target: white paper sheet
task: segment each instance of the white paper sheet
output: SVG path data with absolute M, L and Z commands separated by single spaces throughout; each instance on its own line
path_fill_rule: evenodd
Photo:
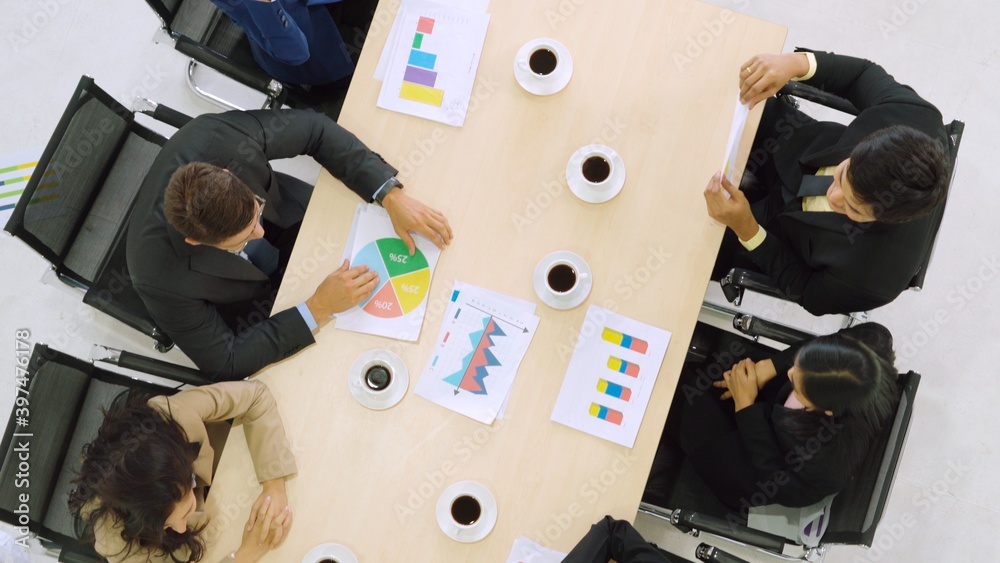
M 480 58 L 491 15 L 451 7 L 424 0 L 409 0 L 406 10 L 398 15 L 399 31 L 391 51 L 377 105 L 382 108 L 423 118 L 458 127 L 463 125 L 470 101 Z
M 372 295 L 358 306 L 336 315 L 336 328 L 410 341 L 417 341 L 422 325 L 431 281 L 440 251 L 433 243 L 418 234 L 413 234 L 418 251 L 411 257 L 402 240 L 397 237 L 387 212 L 377 205 L 360 203 L 345 248 L 345 258 L 350 258 L 352 268 L 364 264 L 379 275 L 379 283 Z
M 491 424 L 501 411 L 510 393 L 517 370 L 540 321 L 521 301 L 472 286 L 457 282 L 433 351 L 416 387 L 417 394 L 442 406 L 486 424 Z
M 543 547 L 527 538 L 522 536 L 515 539 L 511 552 L 506 563 L 561 563 L 567 554 Z
M 412 0 L 402 0 L 398 10 L 394 18 L 393 23 L 382 51 L 374 73 L 374 78 L 380 81 L 384 80 L 385 74 L 393 51 L 398 41 L 400 27 L 402 19 L 400 15 L 405 14 Z M 472 12 L 485 13 L 489 4 L 489 0 L 436 0 L 436 3 L 445 6 L 464 9 Z
M 670 332 L 622 316 L 596 306 L 590 305 L 552 415 L 552 420 L 590 434 L 632 448 L 639 429 L 671 336 Z
M 734 177 L 736 170 L 736 165 L 738 158 L 739 145 L 742 138 L 750 110 L 749 106 L 741 103 L 737 94 L 736 104 L 722 169 L 723 176 L 738 187 L 739 183 Z M 727 197 L 728 199 L 728 192 L 724 192 Z

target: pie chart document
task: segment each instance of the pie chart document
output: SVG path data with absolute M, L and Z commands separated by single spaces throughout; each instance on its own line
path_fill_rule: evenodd
M 413 234 L 417 246 L 416 253 L 410 255 L 405 243 L 397 237 L 387 212 L 377 205 L 361 203 L 357 208 L 345 249 L 344 259 L 350 259 L 351 267 L 365 265 L 378 274 L 378 283 L 373 293 L 356 307 L 336 315 L 336 327 L 340 329 L 388 337 L 408 341 L 416 341 L 419 336 L 425 313 L 430 284 L 440 251 L 432 242 L 418 234 Z

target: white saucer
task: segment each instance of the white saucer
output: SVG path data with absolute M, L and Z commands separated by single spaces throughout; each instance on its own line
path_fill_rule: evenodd
M 542 302 L 555 309 L 562 310 L 571 309 L 581 304 L 588 296 L 593 284 L 593 276 L 589 265 L 577 254 L 567 251 L 556 251 L 545 256 L 537 265 L 533 277 L 533 283 L 536 293 Z M 578 275 L 577 285 L 573 290 L 562 295 L 553 293 L 548 287 L 546 277 L 548 271 L 554 263 L 562 261 L 572 263 Z
M 529 93 L 542 96 L 554 94 L 564 89 L 571 79 L 573 68 L 572 58 L 567 48 L 558 41 L 548 38 L 539 38 L 530 41 L 521 47 L 514 59 L 514 75 L 519 85 Z M 547 76 L 540 76 L 531 71 L 528 64 L 528 57 L 539 47 L 546 47 L 555 52 L 558 60 L 557 68 L 553 73 Z
M 575 152 L 568 161 L 566 170 L 567 182 L 572 192 L 583 201 L 591 203 L 603 203 L 615 197 L 621 190 L 625 183 L 626 173 L 623 161 L 619 154 L 608 146 L 595 144 L 582 147 Z M 589 181 L 583 176 L 582 167 L 583 162 L 592 156 L 601 156 L 610 164 L 611 172 L 608 178 L 600 184 L 595 184 Z
M 369 409 L 378 410 L 388 409 L 402 400 L 408 388 L 408 371 L 401 358 L 389 351 L 380 349 L 367 351 L 357 358 L 351 368 L 348 375 L 348 386 L 353 397 L 361 404 Z M 365 381 L 365 374 L 369 368 L 376 365 L 383 365 L 388 367 L 391 375 L 391 381 L 385 389 L 375 390 L 368 386 Z
M 439 527 L 449 538 L 462 543 L 471 543 L 479 541 L 486 537 L 493 529 L 497 521 L 498 511 L 496 500 L 490 491 L 482 484 L 472 481 L 461 481 L 451 485 L 443 491 L 438 500 L 436 508 L 436 514 Z M 473 524 L 469 526 L 458 525 L 451 516 L 451 506 L 454 500 L 463 495 L 472 496 L 478 500 L 482 509 L 482 513 L 479 519 Z
M 342 545 L 331 543 L 326 543 L 318 546 L 309 551 L 303 558 L 302 563 L 317 563 L 325 558 L 332 558 L 339 563 L 358 563 L 358 559 L 349 549 Z

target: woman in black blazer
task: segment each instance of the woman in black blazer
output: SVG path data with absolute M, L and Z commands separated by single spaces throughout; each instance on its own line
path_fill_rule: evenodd
M 692 385 L 691 374 L 683 375 L 672 410 L 670 428 L 680 446 L 704 480 L 724 503 L 745 513 L 750 507 L 776 503 L 787 506 L 807 506 L 843 489 L 852 475 L 859 469 L 880 429 L 895 411 L 898 400 L 891 333 L 881 325 L 868 323 L 796 344 L 769 359 L 755 362 L 747 358 L 735 365 L 705 393 L 683 393 L 684 385 Z

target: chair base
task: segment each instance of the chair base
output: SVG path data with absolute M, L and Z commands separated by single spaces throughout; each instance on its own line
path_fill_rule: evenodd
M 199 86 L 195 78 L 195 72 L 199 64 L 196 60 L 190 58 L 187 68 L 186 77 L 186 82 L 188 86 L 198 97 L 223 108 L 227 110 L 232 110 L 245 111 L 246 109 L 235 104 L 212 93 Z M 277 101 L 281 94 L 283 87 L 279 82 L 272 80 L 268 87 L 268 91 L 261 109 L 272 109 L 280 105 Z

